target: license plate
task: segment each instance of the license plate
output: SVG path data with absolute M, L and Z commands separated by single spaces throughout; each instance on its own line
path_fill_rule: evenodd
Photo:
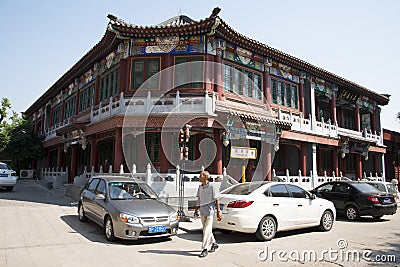
M 148 233 L 161 233 L 166 232 L 166 226 L 149 226 L 148 231 Z
M 385 198 L 384 201 L 384 203 L 392 203 L 391 199 L 389 198 Z
M 2 174 L 0 174 L 0 177 L 8 177 L 8 174 L 4 173 Z

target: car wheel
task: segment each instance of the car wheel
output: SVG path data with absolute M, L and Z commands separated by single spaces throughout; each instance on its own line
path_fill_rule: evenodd
M 347 206 L 345 211 L 345 215 L 348 220 L 355 220 L 359 218 L 359 213 L 357 209 L 357 208 L 351 205 L 349 206 Z
M 260 240 L 266 241 L 270 240 L 275 236 L 277 229 L 277 224 L 274 218 L 270 216 L 265 216 L 260 222 L 256 233 L 256 237 Z
M 232 233 L 232 230 L 222 229 L 218 229 L 221 233 L 225 234 L 229 234 Z
M 334 218 L 333 213 L 327 210 L 322 214 L 320 222 L 319 229 L 323 231 L 329 231 L 332 229 L 334 221 Z
M 79 203 L 78 210 L 79 220 L 82 222 L 87 222 L 88 220 L 88 219 L 85 214 L 84 207 L 83 209 L 83 204 L 81 203 Z
M 382 218 L 383 215 L 378 215 L 380 216 L 373 216 L 374 221 L 375 220 L 378 220 Z
M 105 220 L 104 227 L 105 235 L 107 240 L 111 242 L 112 242 L 116 240 L 116 237 L 114 235 L 113 225 L 111 217 L 107 216 Z
M 6 189 L 6 191 L 12 191 L 14 187 L 12 186 L 7 186 Z

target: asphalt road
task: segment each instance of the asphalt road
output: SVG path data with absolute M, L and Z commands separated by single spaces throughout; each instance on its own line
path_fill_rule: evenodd
M 20 180 L 12 192 L 0 191 L 0 266 L 16 266 L 20 267 L 31 266 L 43 267 L 52 266 L 97 266 L 210 266 L 214 265 L 223 266 L 400 266 L 400 214 L 385 216 L 377 222 L 367 217 L 355 222 L 349 222 L 339 218 L 330 232 L 320 232 L 314 229 L 308 229 L 279 233 L 271 242 L 260 242 L 253 235 L 237 233 L 226 235 L 215 231 L 215 236 L 221 248 L 203 259 L 199 258 L 202 234 L 198 231 L 199 221 L 181 224 L 182 228 L 175 237 L 169 238 L 134 241 L 107 242 L 100 227 L 92 223 L 81 223 L 78 219 L 76 206 L 62 192 L 47 189 L 31 180 Z

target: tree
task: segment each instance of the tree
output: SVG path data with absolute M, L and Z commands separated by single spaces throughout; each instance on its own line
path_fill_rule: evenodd
M 32 131 L 30 121 L 23 117 L 13 124 L 9 130 L 8 137 L 8 142 L 4 150 L 11 158 L 14 164 L 13 165 L 17 171 L 24 168 L 28 168 L 32 163 L 35 160 L 42 157 L 44 153 L 42 143 L 43 137 Z
M 3 97 L 1 101 L 0 110 L 0 124 L 2 124 L 3 120 L 7 118 L 8 110 L 9 109 L 11 108 L 11 104 L 8 99 L 8 98 Z
M 12 159 L 12 166 L 17 172 L 23 168 L 27 168 L 31 165 L 33 161 L 39 158 L 43 155 L 43 151 L 42 142 L 43 138 L 32 131 L 30 121 L 24 116 L 20 117 L 16 112 L 12 111 L 10 102 L 7 98 L 3 97 L 0 104 L 0 153 L 4 154 Z M 12 114 L 10 115 L 10 109 Z

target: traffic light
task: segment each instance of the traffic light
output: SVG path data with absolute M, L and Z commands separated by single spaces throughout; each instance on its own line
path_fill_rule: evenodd
M 190 137 L 190 130 L 188 130 L 192 127 L 189 125 L 185 125 L 179 132 L 179 141 L 178 139 L 179 145 L 179 159 L 182 160 L 188 160 L 189 156 L 189 149 L 188 145 Z
M 183 129 L 181 129 L 179 133 L 179 146 L 182 147 L 183 147 L 186 139 L 185 136 L 186 131 Z

